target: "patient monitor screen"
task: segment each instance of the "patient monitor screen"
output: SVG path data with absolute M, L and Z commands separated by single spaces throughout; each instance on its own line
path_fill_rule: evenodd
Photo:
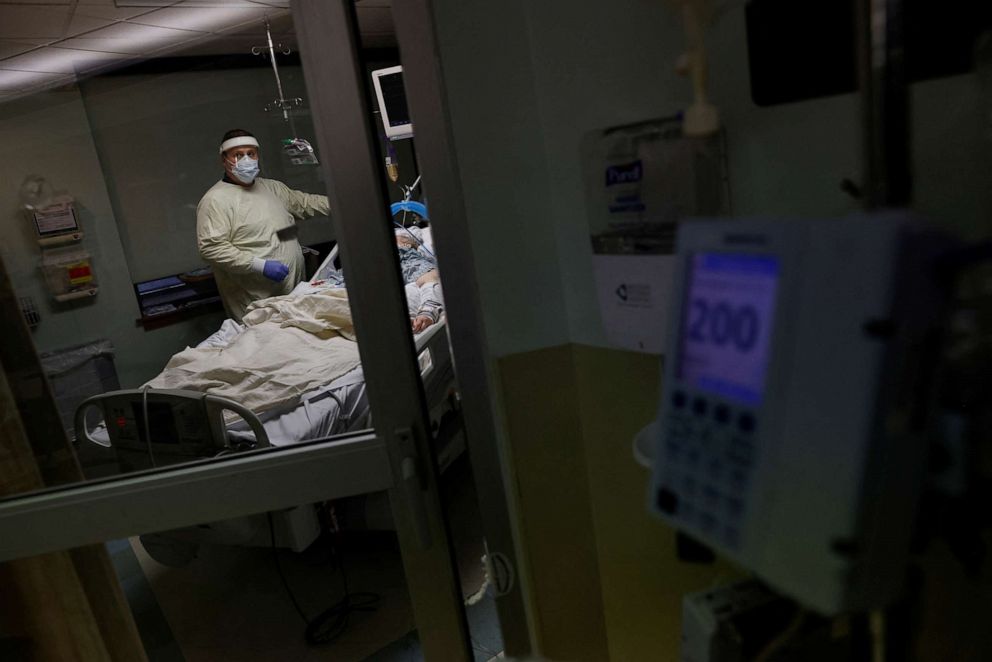
M 379 81 L 390 126 L 402 126 L 410 123 L 410 119 L 401 72 L 379 76 Z
M 691 255 L 680 338 L 679 377 L 686 385 L 749 406 L 759 405 L 762 399 L 770 350 L 770 341 L 779 276 L 779 260 L 774 256 L 725 253 L 696 253 Z

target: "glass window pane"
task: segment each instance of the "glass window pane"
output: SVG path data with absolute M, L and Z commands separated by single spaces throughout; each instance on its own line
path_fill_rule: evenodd
M 263 444 L 243 417 L 193 399 L 138 391 L 145 388 L 209 392 L 247 408 L 260 420 L 270 445 L 282 446 L 370 427 L 370 409 L 330 210 L 288 2 L 262 9 L 255 3 L 201 3 L 185 8 L 162 8 L 153 1 L 107 12 L 88 6 L 20 7 L 24 25 L 58 19 L 73 24 L 63 40 L 44 44 L 27 33 L 6 35 L 26 41 L 0 56 L 0 135 L 4 140 L 4 181 L 15 183 L 3 192 L 5 241 L 0 251 L 17 309 L 30 326 L 30 339 L 41 360 L 29 368 L 47 377 L 65 433 L 87 479 L 249 450 Z M 412 325 L 418 330 L 418 355 L 436 422 L 456 405 L 441 292 L 426 213 L 398 210 L 395 222 Z M 391 163 L 380 172 L 391 203 L 420 200 L 412 140 L 384 141 L 381 147 Z M 389 9 L 378 7 L 360 11 L 367 72 L 398 65 Z M 249 176 L 251 157 L 257 155 L 258 178 L 248 187 L 237 179 Z M 104 395 L 79 417 L 75 416 L 84 399 Z M 224 137 L 234 138 L 223 157 L 219 151 Z M 67 470 L 58 482 L 81 478 Z M 16 397 L 27 382 L 11 384 Z
M 288 3 L 205 2 L 165 8 L 150 0 L 102 10 L 83 3 L 0 9 L 0 24 L 15 10 L 25 25 L 52 20 L 70 27 L 56 37 L 12 30 L 0 55 L 0 128 L 3 180 L 14 184 L 0 193 L 6 239 L 0 250 L 0 319 L 4 340 L 0 400 L 20 413 L 21 428 L 6 430 L 0 455 L 0 499 L 85 480 L 110 479 L 191 462 L 223 462 L 231 456 L 345 435 L 371 426 L 372 417 L 334 224 Z M 250 659 L 250 653 L 306 654 L 300 614 L 310 622 L 344 596 L 343 558 L 357 568 L 348 581 L 353 598 L 371 590 L 382 597 L 376 612 L 352 612 L 338 660 L 418 648 L 388 498 L 382 493 L 204 525 L 109 544 L 149 654 L 155 641 L 176 644 L 186 659 Z M 502 648 L 482 560 L 484 547 L 467 458 L 438 266 L 415 154 L 389 7 L 359 7 L 363 64 L 370 90 L 375 72 L 393 72 L 383 81 L 388 117 L 370 97 L 368 113 L 378 138 L 383 217 L 396 236 L 395 252 L 383 251 L 382 268 L 401 274 L 437 453 L 455 509 L 463 594 L 477 594 L 469 613 L 477 659 L 490 659 Z M 131 591 L 143 581 L 158 605 L 154 607 Z

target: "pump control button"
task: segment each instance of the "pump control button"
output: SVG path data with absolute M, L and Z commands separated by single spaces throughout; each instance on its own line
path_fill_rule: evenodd
M 724 424 L 728 423 L 730 419 L 730 410 L 726 405 L 720 404 L 715 407 L 714 412 L 714 418 L 717 423 Z
M 705 416 L 709 408 L 708 402 L 704 398 L 698 397 L 693 401 L 692 409 L 694 414 L 698 416 Z
M 675 514 L 678 508 L 678 495 L 666 488 L 659 488 L 656 495 L 656 504 L 660 511 L 670 514 Z

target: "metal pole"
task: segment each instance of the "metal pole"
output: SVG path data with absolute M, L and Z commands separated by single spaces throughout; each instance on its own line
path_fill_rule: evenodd
M 902 0 L 856 0 L 856 22 L 858 33 L 858 53 L 859 81 L 862 98 L 864 159 L 865 165 L 864 203 L 867 209 L 908 206 L 911 201 L 911 158 L 909 124 L 910 113 L 904 43 L 904 13 Z

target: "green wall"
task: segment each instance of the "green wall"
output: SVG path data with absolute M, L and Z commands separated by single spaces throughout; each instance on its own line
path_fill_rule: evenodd
M 43 353 L 107 338 L 115 345 L 117 370 L 123 387 L 135 387 L 158 373 L 172 354 L 203 339 L 219 326 L 222 316 L 218 313 L 148 332 L 135 325 L 139 313 L 115 215 L 78 87 L 72 86 L 0 105 L 0 140 L 5 158 L 0 163 L 0 180 L 7 184 L 0 189 L 0 230 L 4 236 L 0 249 L 18 296 L 31 297 L 40 312 L 41 322 L 34 334 L 35 346 Z M 18 190 L 26 175 L 42 174 L 55 189 L 74 195 L 84 234 L 82 244 L 91 254 L 100 292 L 93 299 L 59 304 L 52 299 L 40 271 L 41 254 L 32 227 L 20 210 Z

